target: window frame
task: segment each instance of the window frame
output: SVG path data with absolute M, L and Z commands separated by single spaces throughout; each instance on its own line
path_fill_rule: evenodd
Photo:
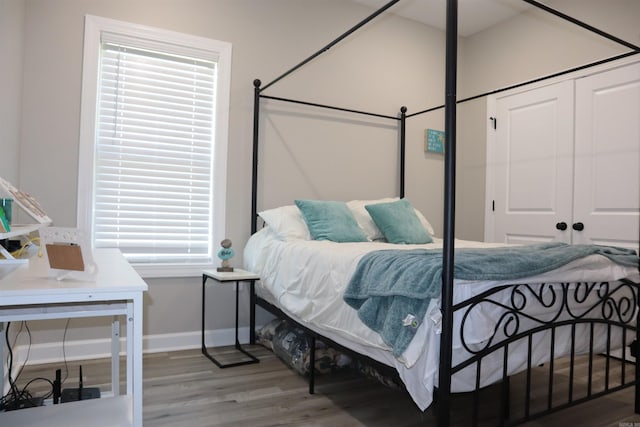
M 210 239 L 211 263 L 195 263 L 173 264 L 167 263 L 131 264 L 141 276 L 146 278 L 169 277 L 196 277 L 202 275 L 202 270 L 213 267 L 216 259 L 215 244 L 226 237 L 226 198 L 227 152 L 228 145 L 232 48 L 230 43 L 192 35 L 89 15 L 85 16 L 79 144 L 78 169 L 77 228 L 88 231 L 93 246 L 93 230 L 95 158 L 97 123 L 96 119 L 99 77 L 101 34 L 106 32 L 193 48 L 209 52 L 216 60 L 218 69 L 216 93 L 215 141 L 212 152 L 213 156 L 212 191 L 211 198 L 213 207 Z

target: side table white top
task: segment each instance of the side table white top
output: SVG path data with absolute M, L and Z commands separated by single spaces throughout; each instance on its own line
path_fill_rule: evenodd
M 203 270 L 203 274 L 216 280 L 220 282 L 232 281 L 255 280 L 259 280 L 260 278 L 258 274 L 244 270 L 236 268 L 235 267 L 233 272 L 220 272 L 215 269 L 207 270 Z

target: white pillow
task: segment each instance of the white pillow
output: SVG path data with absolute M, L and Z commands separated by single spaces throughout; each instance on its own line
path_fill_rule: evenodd
M 311 240 L 311 236 L 300 211 L 296 205 L 288 205 L 282 207 L 266 210 L 259 213 L 259 215 L 274 232 L 279 239 L 284 241 L 291 240 Z
M 354 200 L 347 202 L 347 205 L 352 212 L 358 224 L 370 241 L 380 240 L 384 239 L 384 235 L 379 229 L 365 208 L 365 205 L 393 202 L 399 200 L 399 197 L 393 197 L 389 198 L 385 198 L 373 200 Z
M 434 229 L 432 226 L 423 214 L 416 208 L 414 208 L 417 216 L 422 224 L 431 236 L 435 235 Z
M 346 203 L 354 215 L 359 225 L 365 233 L 368 239 L 372 241 L 384 239 L 384 235 L 379 229 L 365 208 L 365 205 L 394 202 L 400 199 L 399 197 L 391 197 L 372 200 L 353 200 Z M 416 214 L 421 223 L 431 236 L 434 236 L 434 230 L 432 226 L 423 214 L 417 209 L 415 209 Z

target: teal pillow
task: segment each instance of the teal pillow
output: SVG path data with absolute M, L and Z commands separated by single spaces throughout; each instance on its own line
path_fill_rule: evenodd
M 366 242 L 367 240 L 365 233 L 359 226 L 355 218 L 352 213 L 344 202 L 330 201 L 295 200 L 295 204 L 300 210 L 313 240 L 327 240 L 337 242 Z
M 381 231 L 385 238 L 389 243 L 412 244 L 421 244 L 430 243 L 433 241 L 430 235 L 420 221 L 409 201 L 404 198 L 395 202 L 366 205 L 365 208 L 369 213 L 376 225 Z

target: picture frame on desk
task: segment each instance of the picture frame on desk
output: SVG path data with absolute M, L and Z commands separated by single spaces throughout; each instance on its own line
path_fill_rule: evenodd
M 72 278 L 84 280 L 94 280 L 97 273 L 98 268 L 93 258 L 92 250 L 92 246 L 88 235 L 82 230 L 74 228 L 56 227 L 44 227 L 39 230 L 41 245 L 44 253 L 49 263 L 50 274 L 60 280 L 67 278 Z

